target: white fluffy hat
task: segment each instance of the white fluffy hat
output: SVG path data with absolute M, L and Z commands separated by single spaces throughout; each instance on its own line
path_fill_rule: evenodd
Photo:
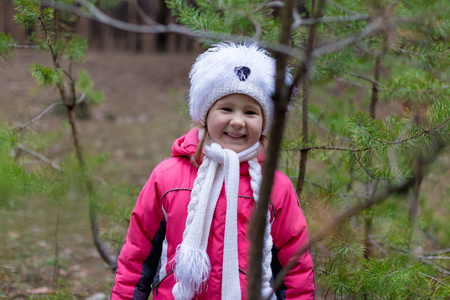
M 230 42 L 216 44 L 198 57 L 190 72 L 191 85 L 189 99 L 189 109 L 192 120 L 198 124 L 205 125 L 207 113 L 213 104 L 218 100 L 227 95 L 234 94 L 244 94 L 249 96 L 256 100 L 262 108 L 264 115 L 264 126 L 263 133 L 267 132 L 271 125 L 273 116 L 273 107 L 272 96 L 275 90 L 275 84 L 276 66 L 275 59 L 271 58 L 266 50 L 259 48 L 257 44 L 237 44 Z

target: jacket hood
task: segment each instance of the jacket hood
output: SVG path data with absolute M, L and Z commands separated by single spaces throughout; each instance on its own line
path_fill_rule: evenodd
M 194 155 L 196 151 L 198 143 L 199 143 L 199 136 L 198 138 L 199 128 L 197 127 L 188 132 L 188 133 L 175 140 L 175 141 L 172 147 L 172 156 L 187 156 L 189 157 Z

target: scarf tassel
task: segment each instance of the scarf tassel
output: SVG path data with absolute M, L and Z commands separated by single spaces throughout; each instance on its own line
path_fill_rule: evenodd
M 202 291 L 206 288 L 206 282 L 208 279 L 211 268 L 209 257 L 206 251 L 196 248 L 191 248 L 184 245 L 180 245 L 177 250 L 175 258 L 176 265 L 174 271 L 177 282 L 173 289 L 173 295 L 176 300 L 191 300 L 194 296 Z

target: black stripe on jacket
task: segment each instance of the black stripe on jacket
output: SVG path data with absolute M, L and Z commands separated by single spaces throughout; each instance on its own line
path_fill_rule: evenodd
M 147 257 L 144 261 L 142 267 L 142 271 L 140 279 L 136 285 L 135 290 L 133 296 L 133 300 L 147 300 L 150 294 L 151 290 L 151 284 L 154 278 L 158 268 L 158 266 L 162 251 L 162 245 L 165 238 L 166 232 L 166 220 L 162 220 L 160 225 L 151 242 L 152 246 L 149 253 Z

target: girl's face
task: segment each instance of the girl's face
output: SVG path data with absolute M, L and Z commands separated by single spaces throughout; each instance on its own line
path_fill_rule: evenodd
M 213 141 L 221 145 L 223 148 L 232 150 L 238 153 L 254 145 L 261 138 L 263 127 L 263 114 L 262 109 L 258 103 L 252 97 L 242 94 L 230 94 L 215 102 L 209 111 L 206 121 L 208 134 Z

